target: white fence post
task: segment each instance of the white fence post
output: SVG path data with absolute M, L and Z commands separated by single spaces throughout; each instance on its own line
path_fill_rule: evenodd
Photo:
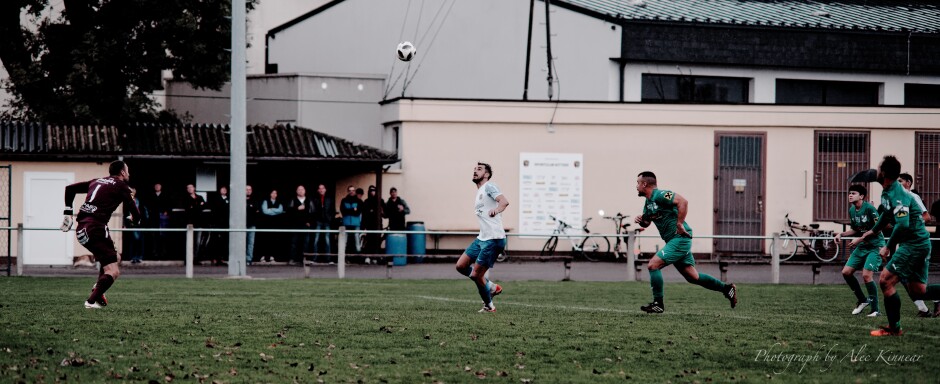
M 24 254 L 25 247 L 24 236 L 24 228 L 23 223 L 17 223 L 17 251 L 16 274 L 18 276 L 23 276 Z
M 338 257 L 337 264 L 338 278 L 342 280 L 345 276 L 346 248 L 347 244 L 346 244 L 348 235 L 345 226 L 339 226 L 338 245 Z M 329 232 L 325 235 L 329 236 Z
M 780 280 L 780 252 L 781 240 L 780 233 L 774 233 L 771 245 L 771 261 L 772 283 L 775 284 L 779 284 Z
M 187 278 L 193 278 L 194 249 L 194 229 L 192 224 L 188 224 L 186 228 L 186 260 L 185 269 Z
M 627 281 L 636 281 L 637 277 L 635 263 L 635 254 L 634 250 L 636 238 L 636 232 L 631 230 L 627 232 L 626 256 L 626 260 L 628 265 L 627 276 Z

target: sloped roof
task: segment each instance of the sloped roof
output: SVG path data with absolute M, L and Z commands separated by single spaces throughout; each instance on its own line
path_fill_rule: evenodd
M 79 158 L 116 157 L 137 158 L 214 159 L 225 159 L 229 157 L 229 129 L 227 125 L 199 124 L 172 125 L 152 124 L 134 124 L 123 126 L 77 126 L 16 122 L 0 122 L 0 157 Z M 395 154 L 308 129 L 282 125 L 272 126 L 256 125 L 247 127 L 247 155 L 250 160 L 364 161 L 384 164 L 398 162 Z
M 940 33 L 940 6 L 935 2 L 923 2 L 891 0 L 800 1 L 796 0 L 554 0 L 552 4 L 608 19 L 704 23 L 713 24 L 809 28 L 845 30 L 904 31 L 924 33 Z

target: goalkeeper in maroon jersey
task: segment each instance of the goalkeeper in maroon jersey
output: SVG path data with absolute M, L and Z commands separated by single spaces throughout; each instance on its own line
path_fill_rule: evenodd
M 65 232 L 69 231 L 73 225 L 72 212 L 72 204 L 77 193 L 87 194 L 77 216 L 76 236 L 79 243 L 91 252 L 100 264 L 99 277 L 89 297 L 84 303 L 85 308 L 98 309 L 108 304 L 104 294 L 120 275 L 119 265 L 120 259 L 110 235 L 107 225 L 113 212 L 123 203 L 126 216 L 130 218 L 132 223 L 140 223 L 140 214 L 131 196 L 130 186 L 126 183 L 129 179 L 129 168 L 123 161 L 117 160 L 109 165 L 109 176 L 69 185 L 65 187 L 65 216 L 61 229 Z

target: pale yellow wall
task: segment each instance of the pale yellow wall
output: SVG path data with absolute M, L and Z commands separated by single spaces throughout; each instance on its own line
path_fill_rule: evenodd
M 108 163 L 72 162 L 26 162 L 22 161 L 12 162 L 0 161 L 0 164 L 12 164 L 11 201 L 11 226 L 15 227 L 19 223 L 24 223 L 23 215 L 24 172 L 59 172 L 74 173 L 74 181 L 77 182 L 107 176 L 108 172 Z M 122 224 L 120 219 L 122 210 L 120 207 L 112 217 L 109 227 L 114 228 L 120 228 Z M 91 254 L 74 240 L 75 256 Z M 12 253 L 16 255 L 18 245 L 15 232 L 11 236 L 11 245 Z M 76 197 L 73 207 L 79 207 L 86 195 L 82 194 Z M 64 206 L 64 189 L 61 198 L 48 203 Z M 121 236 L 113 236 L 116 246 L 120 249 Z M 130 170 L 133 178 L 133 169 Z
M 871 132 L 872 167 L 876 167 L 884 153 L 897 155 L 907 171 L 913 171 L 915 131 L 940 130 L 940 109 L 925 109 L 768 106 L 709 106 L 629 104 L 558 104 L 509 102 L 429 100 L 405 100 L 383 106 L 385 124 L 400 124 L 402 167 L 398 187 L 413 209 L 411 220 L 424 220 L 428 229 L 453 230 L 477 229 L 477 221 L 470 211 L 475 188 L 470 180 L 472 169 L 478 160 L 488 162 L 494 167 L 494 180 L 512 202 L 517 202 L 519 185 L 518 162 L 520 152 L 567 152 L 584 154 L 584 192 L 583 215 L 596 217 L 589 227 L 595 232 L 612 232 L 612 224 L 597 217 L 598 208 L 611 213 L 619 211 L 632 216 L 640 212 L 643 200 L 635 194 L 635 176 L 644 169 L 656 172 L 662 188 L 674 190 L 691 201 L 687 221 L 700 236 L 713 234 L 715 132 L 766 132 L 765 236 L 781 231 L 785 214 L 802 223 L 812 222 L 814 134 L 816 130 L 862 130 Z M 518 207 L 511 206 L 504 215 L 506 226 L 518 231 Z M 531 249 L 539 248 L 544 240 L 511 240 L 512 247 Z M 712 239 L 695 239 L 694 252 L 711 252 Z M 461 247 L 468 239 L 452 239 L 443 246 Z M 842 229 L 840 224 L 823 223 L 823 229 Z M 556 114 L 552 133 L 546 123 Z M 643 240 L 646 248 L 661 240 Z M 878 196 L 881 190 L 876 187 L 871 196 Z M 646 234 L 656 234 L 652 227 Z

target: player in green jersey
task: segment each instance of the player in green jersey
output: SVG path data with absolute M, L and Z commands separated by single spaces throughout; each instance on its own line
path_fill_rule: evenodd
M 672 263 L 688 282 L 722 293 L 730 302 L 732 309 L 737 305 L 737 293 L 735 284 L 727 284 L 704 273 L 699 273 L 696 269 L 691 249 L 692 229 L 685 221 L 688 210 L 688 201 L 672 191 L 657 189 L 657 179 L 653 172 L 645 171 L 638 175 L 636 188 L 639 196 L 646 198 L 642 215 L 636 217 L 635 222 L 645 228 L 654 223 L 666 245 L 652 257 L 648 265 L 653 296 L 653 302 L 640 308 L 647 313 L 664 313 L 663 279 L 661 269 Z
M 893 156 L 885 156 L 879 167 L 878 180 L 883 185 L 882 200 L 885 210 L 874 227 L 863 235 L 863 239 L 870 237 L 886 224 L 893 223 L 894 230 L 887 246 L 880 249 L 879 253 L 883 259 L 891 257 L 880 276 L 880 285 L 882 289 L 889 324 L 871 332 L 871 336 L 900 336 L 902 332 L 900 324 L 900 299 L 895 287 L 901 281 L 915 299 L 940 299 L 940 284 L 927 285 L 927 279 L 931 246 L 920 208 L 906 190 L 898 182 L 901 166 L 900 162 Z
M 883 236 L 879 233 L 864 240 L 857 238 L 849 244 L 855 248 L 842 270 L 843 277 L 857 298 L 857 305 L 851 314 L 856 315 L 862 312 L 866 307 L 871 306 L 871 311 L 868 317 L 875 317 L 879 315 L 877 284 L 873 280 L 874 272 L 880 270 L 882 262 L 879 251 L 885 244 Z M 850 227 L 848 231 L 836 234 L 835 241 L 841 242 L 843 236 L 854 236 L 865 232 L 873 227 L 879 218 L 877 209 L 866 200 L 867 190 L 863 185 L 852 185 L 848 192 Z M 869 295 L 866 299 L 854 273 L 863 268 L 862 276 Z

